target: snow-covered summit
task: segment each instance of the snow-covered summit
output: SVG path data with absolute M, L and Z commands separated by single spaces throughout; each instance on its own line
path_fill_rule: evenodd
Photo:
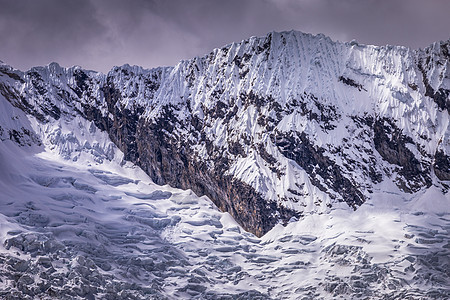
M 382 182 L 394 182 L 401 193 L 414 193 L 434 185 L 444 189 L 449 178 L 449 97 L 450 91 L 449 42 L 440 42 L 420 51 L 398 46 L 375 46 L 336 42 L 325 36 L 290 31 L 255 37 L 214 50 L 205 56 L 183 61 L 175 66 L 147 70 L 137 66 L 114 67 L 107 75 L 75 67 L 63 68 L 54 63 L 23 72 L 2 66 L 0 87 L 5 98 L 44 124 L 65 115 L 74 118 L 78 116 L 93 122 L 97 128 L 108 133 L 112 141 L 124 152 L 125 158 L 138 164 L 157 183 L 192 189 L 199 194 L 209 196 L 221 209 L 229 212 L 248 230 L 261 235 L 281 220 L 316 212 L 325 212 L 343 202 L 354 209 L 370 198 L 374 189 Z
M 114 67 L 107 75 L 78 67 L 64 68 L 55 63 L 23 72 L 4 64 L 0 68 L 0 298 L 101 298 L 294 299 L 303 298 L 444 299 L 449 297 L 449 151 L 449 42 L 438 42 L 423 50 L 392 46 L 379 47 L 332 41 L 324 36 L 284 31 L 250 39 L 213 50 L 210 54 L 167 67 L 148 70 L 135 66 Z

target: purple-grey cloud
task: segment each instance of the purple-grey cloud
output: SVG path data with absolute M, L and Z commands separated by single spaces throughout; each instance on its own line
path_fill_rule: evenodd
M 445 0 L 252 0 L 134 0 L 127 1 L 115 0 L 0 0 L 0 59 L 20 69 L 27 69 L 35 65 L 41 65 L 56 61 L 65 66 L 77 65 L 106 72 L 114 65 L 128 63 L 151 67 L 176 64 L 180 60 L 202 55 L 217 47 L 255 35 L 264 35 L 270 31 L 295 30 L 314 33 L 323 33 L 336 40 L 348 40 L 355 39 L 362 43 L 383 45 L 388 44 L 404 45 L 415 48 L 424 47 L 435 41 L 450 39 L 449 1 Z

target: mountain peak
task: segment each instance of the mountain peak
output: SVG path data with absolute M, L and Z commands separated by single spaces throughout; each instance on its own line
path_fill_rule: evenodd
M 209 54 L 180 62 L 177 66 L 149 69 L 125 64 L 104 74 L 76 67 L 64 68 L 55 63 L 22 72 L 7 66 L 0 66 L 0 220 L 3 227 L 0 233 L 0 280 L 5 288 L 0 295 L 70 298 L 116 297 L 241 298 L 296 298 L 312 295 L 321 298 L 424 298 L 448 298 L 448 241 L 444 228 L 449 228 L 450 144 L 450 78 L 448 43 L 436 43 L 422 51 L 398 46 L 367 46 L 352 42 L 334 42 L 324 36 L 291 31 L 252 38 L 214 50 Z
M 124 153 L 126 159 L 137 163 L 156 183 L 191 189 L 198 194 L 209 196 L 219 208 L 229 212 L 246 229 L 261 236 L 279 221 L 286 222 L 293 216 L 327 211 L 343 202 L 354 210 L 369 198 L 379 182 L 392 181 L 402 192 L 411 193 L 428 188 L 432 182 L 447 179 L 446 166 L 449 152 L 448 115 L 447 110 L 450 86 L 444 61 L 449 61 L 442 43 L 432 53 L 421 53 L 402 47 L 381 47 L 335 42 L 323 35 L 315 35 L 294 31 L 268 33 L 265 37 L 255 37 L 217 49 L 204 56 L 180 62 L 177 66 L 147 70 L 137 66 L 125 65 L 113 68 L 107 75 L 85 71 L 77 67 L 66 69 L 53 62 L 46 68 L 32 68 L 21 88 L 19 81 L 13 86 L 17 93 L 22 90 L 33 106 L 29 112 L 43 120 L 58 118 L 75 110 L 104 130 Z M 420 107 L 420 118 L 416 107 Z

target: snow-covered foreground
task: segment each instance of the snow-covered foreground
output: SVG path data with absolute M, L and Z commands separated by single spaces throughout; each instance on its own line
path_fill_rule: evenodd
M 0 145 L 0 240 L 0 298 L 11 299 L 53 298 L 112 299 L 194 298 L 201 299 L 296 299 L 369 298 L 404 299 L 409 296 L 444 299 L 450 296 L 450 244 L 449 240 L 450 220 L 449 195 L 433 187 L 408 199 L 393 186 L 380 186 L 372 200 L 364 204 L 355 212 L 343 206 L 327 214 L 313 214 L 292 222 L 286 227 L 279 225 L 260 239 L 242 230 L 227 213 L 222 213 L 205 197 L 198 197 L 191 192 L 153 184 L 146 174 L 131 164 L 120 164 L 120 152 L 115 148 L 115 160 L 99 160 L 97 153 L 81 150 L 76 161 L 63 159 L 57 148 L 21 147 L 10 141 L 3 141 Z

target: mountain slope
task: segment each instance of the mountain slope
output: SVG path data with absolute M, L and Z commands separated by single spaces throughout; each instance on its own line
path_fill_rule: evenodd
M 31 114 L 27 115 L 0 95 L 0 125 L 3 129 L 0 149 L 0 298 L 11 299 L 292 299 L 348 299 L 359 298 L 382 299 L 449 299 L 450 243 L 449 239 L 450 217 L 449 195 L 435 185 L 411 195 L 405 194 L 394 183 L 387 181 L 374 186 L 372 197 L 354 211 L 345 204 L 335 206 L 327 213 L 312 213 L 291 221 L 285 228 L 279 223 L 260 239 L 245 231 L 226 213 L 220 212 L 207 197 L 197 197 L 192 191 L 157 185 L 139 167 L 123 160 L 125 156 L 112 142 L 106 132 L 98 129 L 94 123 L 77 114 L 69 114 L 62 104 L 59 119 L 49 117 L 44 124 Z
M 374 187 L 383 182 L 394 182 L 403 193 L 412 194 L 435 185 L 446 193 L 449 179 L 449 108 L 450 72 L 447 68 L 449 61 L 449 42 L 435 43 L 423 51 L 391 46 L 381 47 L 335 42 L 321 35 L 314 36 L 297 32 L 283 32 L 228 45 L 203 57 L 181 62 L 176 67 L 147 70 L 131 66 L 116 67 L 106 75 L 77 68 L 64 69 L 55 64 L 33 69 L 25 73 L 2 66 L 1 93 L 12 103 L 45 124 L 62 116 L 78 116 L 94 122 L 96 127 L 105 132 L 124 154 L 125 159 L 134 162 L 144 170 L 154 182 L 192 190 L 199 195 L 206 195 L 223 211 L 227 211 L 247 230 L 261 237 L 276 224 L 314 212 L 326 212 L 343 202 L 355 209 L 372 197 Z M 52 132 L 57 140 L 59 132 Z

